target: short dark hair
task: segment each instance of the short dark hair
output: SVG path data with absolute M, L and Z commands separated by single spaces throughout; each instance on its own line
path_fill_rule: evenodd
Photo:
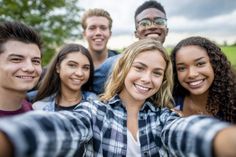
M 163 7 L 160 3 L 154 0 L 149 0 L 151 1 L 147 1 L 145 2 L 136 9 L 134 18 L 136 22 L 136 19 L 137 15 L 141 13 L 142 11 L 150 8 L 154 8 L 161 11 L 162 12 L 166 15 L 165 9 Z
M 30 27 L 20 22 L 14 22 L 6 21 L 0 23 L 0 52 L 1 54 L 4 50 L 3 49 L 3 44 L 10 40 L 14 40 L 19 41 L 26 43 L 32 43 L 36 44 L 39 48 L 41 51 L 42 46 L 42 42 L 40 37 L 38 33 Z

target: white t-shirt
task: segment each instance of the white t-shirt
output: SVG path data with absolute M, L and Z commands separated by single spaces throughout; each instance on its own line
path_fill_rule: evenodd
M 126 156 L 129 157 L 141 157 L 141 153 L 139 137 L 139 133 L 137 130 L 137 134 L 136 137 L 137 141 L 136 141 L 131 132 L 127 129 L 127 152 Z

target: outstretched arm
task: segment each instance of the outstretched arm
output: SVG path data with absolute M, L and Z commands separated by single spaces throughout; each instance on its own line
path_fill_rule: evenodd
M 14 153 L 13 150 L 13 146 L 12 144 L 4 133 L 0 132 L 0 157 L 12 157 Z
M 236 126 L 234 126 L 232 127 L 226 128 L 219 132 L 216 136 L 214 142 L 214 148 L 215 156 L 218 157 L 235 157 L 236 155 Z
M 20 157 L 31 156 L 67 156 L 78 155 L 80 146 L 80 144 L 89 141 L 92 137 L 91 114 L 90 109 L 92 109 L 87 107 L 92 105 L 88 103 L 84 103 L 79 106 L 76 112 L 71 112 L 65 111 L 60 113 L 52 112 L 34 111 L 25 113 L 20 115 L 7 118 L 0 119 L 0 157 L 7 157 L 14 154 Z
M 226 149 L 224 153 L 222 150 L 220 140 L 226 140 L 229 135 L 225 135 L 228 133 L 224 133 L 224 130 L 232 126 L 228 123 L 225 123 L 219 120 L 205 116 L 190 116 L 186 118 L 180 118 L 176 116 L 176 114 L 165 112 L 167 113 L 163 113 L 163 122 L 165 125 L 162 131 L 162 139 L 164 144 L 169 152 L 175 156 L 190 156 L 209 157 L 213 156 L 213 150 L 215 150 L 214 153 L 218 155 L 219 153 L 224 154 L 228 152 Z M 166 118 L 165 114 L 169 114 L 168 118 Z M 233 146 L 231 142 L 229 150 Z M 161 117 L 162 119 L 162 114 Z

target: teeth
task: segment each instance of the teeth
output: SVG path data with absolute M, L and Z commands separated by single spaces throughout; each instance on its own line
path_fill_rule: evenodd
M 149 88 L 138 85 L 136 85 L 136 87 L 142 90 L 147 91 L 149 90 Z
M 201 80 L 197 81 L 188 83 L 193 86 L 195 86 L 201 83 L 203 80 Z
M 19 78 L 26 79 L 32 79 L 34 77 L 30 76 L 19 76 Z
M 148 34 L 147 37 L 150 37 L 155 38 L 159 37 L 159 34 Z
M 95 39 L 95 42 L 101 42 L 103 40 L 101 39 Z

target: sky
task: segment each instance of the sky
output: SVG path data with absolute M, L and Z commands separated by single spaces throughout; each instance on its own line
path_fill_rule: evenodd
M 169 33 L 163 46 L 172 46 L 176 45 L 179 41 L 187 37 L 196 35 L 206 37 L 220 44 L 226 43 L 229 44 L 236 43 L 236 0 L 158 0 L 163 6 L 166 11 L 168 22 Z M 78 4 L 81 8 L 85 9 L 96 8 L 103 8 L 109 12 L 113 20 L 112 35 L 108 43 L 108 47 L 112 49 L 120 49 L 125 47 L 137 40 L 134 35 L 134 13 L 138 6 L 139 6 L 146 0 L 80 0 Z M 83 39 L 81 42 L 87 43 Z

